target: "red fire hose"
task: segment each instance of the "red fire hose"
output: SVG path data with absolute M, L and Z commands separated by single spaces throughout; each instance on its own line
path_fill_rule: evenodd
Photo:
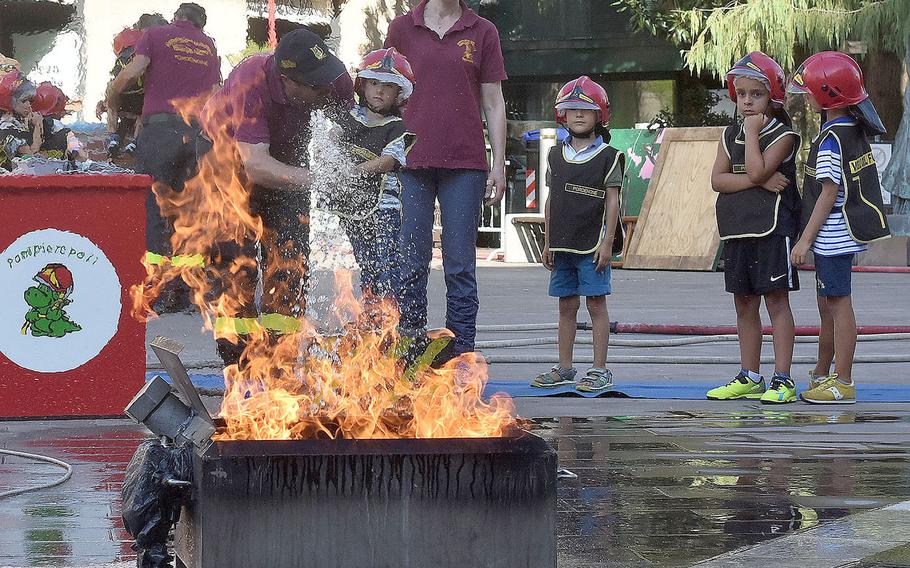
M 712 335 L 737 334 L 736 326 L 726 325 L 688 325 L 666 324 L 632 323 L 611 322 L 611 333 L 618 333 L 654 334 L 673 335 Z M 857 327 L 858 334 L 865 335 L 893 333 L 910 333 L 910 326 L 898 326 L 866 325 Z M 819 336 L 819 326 L 799 326 L 795 328 L 796 336 Z M 590 324 L 586 322 L 579 322 L 579 329 L 590 329 Z M 772 334 L 772 327 L 765 327 L 762 334 Z

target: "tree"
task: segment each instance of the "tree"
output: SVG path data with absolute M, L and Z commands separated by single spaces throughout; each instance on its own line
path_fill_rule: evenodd
M 616 4 L 630 13 L 633 23 L 642 28 L 671 39 L 684 49 L 687 68 L 696 73 L 705 71 L 722 76 L 742 54 L 759 49 L 775 59 L 786 69 L 793 69 L 805 55 L 818 51 L 843 48 L 849 40 L 865 40 L 867 49 L 889 51 L 904 58 L 905 68 L 910 70 L 910 0 L 616 0 Z M 906 88 L 904 96 L 904 113 L 896 134 L 891 163 L 883 175 L 883 187 L 901 199 L 910 200 L 910 88 Z

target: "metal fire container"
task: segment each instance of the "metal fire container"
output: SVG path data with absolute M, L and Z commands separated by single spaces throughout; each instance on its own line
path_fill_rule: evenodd
M 215 442 L 205 454 L 194 454 L 194 488 L 192 502 L 183 509 L 174 540 L 179 561 L 189 568 L 382 568 L 553 568 L 556 564 L 555 514 L 557 477 L 557 454 L 540 437 L 518 430 L 511 436 L 501 438 L 457 439 L 333 440 Z

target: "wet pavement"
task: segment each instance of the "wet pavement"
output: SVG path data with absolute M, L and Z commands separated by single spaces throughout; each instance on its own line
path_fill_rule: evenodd
M 558 492 L 558 543 L 560 568 L 622 566 L 689 566 L 705 560 L 710 567 L 735 566 L 858 566 L 864 568 L 908 565 L 910 510 L 899 504 L 910 499 L 910 405 L 859 405 L 853 408 L 767 408 L 752 404 L 715 405 L 674 403 L 657 408 L 652 401 L 609 400 L 605 401 L 561 401 L 551 408 L 568 417 L 536 419 L 534 429 L 558 450 L 560 465 L 578 475 L 577 479 L 561 480 Z M 57 487 L 0 500 L 0 566 L 79 566 L 130 562 L 133 554 L 120 518 L 119 491 L 124 468 L 144 432 L 126 420 L 80 421 L 0 422 L 0 447 L 49 455 L 74 464 L 73 479 Z M 24 485 L 34 485 L 61 475 L 59 468 L 0 455 L 0 492 Z M 519 404 L 525 415 L 543 415 L 544 403 Z

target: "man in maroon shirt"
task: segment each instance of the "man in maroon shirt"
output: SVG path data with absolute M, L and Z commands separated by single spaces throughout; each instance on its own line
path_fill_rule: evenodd
M 207 103 L 202 114 L 205 139 L 216 148 L 205 159 L 219 160 L 226 156 L 237 155 L 245 176 L 252 184 L 249 200 L 249 211 L 260 218 L 267 232 L 260 246 L 263 293 L 258 311 L 253 299 L 259 275 L 255 241 L 221 243 L 212 254 L 215 273 L 231 278 L 224 288 L 240 291 L 242 298 L 233 297 L 237 305 L 216 314 L 215 328 L 219 353 L 226 365 L 236 363 L 245 346 L 246 336 L 264 329 L 275 336 L 298 331 L 305 310 L 306 272 L 309 233 L 310 175 L 307 150 L 310 139 L 310 116 L 312 110 L 322 107 L 329 113 L 346 111 L 353 106 L 353 82 L 342 64 L 315 33 L 303 28 L 284 34 L 274 54 L 264 53 L 248 57 L 233 70 L 222 88 Z M 254 262 L 235 262 L 243 257 Z M 217 286 L 216 297 L 224 291 Z M 215 302 L 226 306 L 235 302 Z
M 409 59 L 417 81 L 404 115 L 407 128 L 418 136 L 416 144 L 409 154 L 407 168 L 401 175 L 403 215 L 400 237 L 402 289 L 400 296 L 402 334 L 420 336 L 427 325 L 427 283 L 432 250 L 432 228 L 435 200 L 439 201 L 443 223 L 442 240 L 443 262 L 447 294 L 446 326 L 455 333 L 455 354 L 473 351 L 478 300 L 475 270 L 476 243 L 478 219 L 483 198 L 490 204 L 498 202 L 505 188 L 504 161 L 506 122 L 501 83 L 506 77 L 498 32 L 492 23 L 480 17 L 459 0 L 424 0 L 408 13 L 395 19 L 390 25 L 385 47 L 394 47 Z M 492 153 L 492 165 L 487 162 L 480 108 L 486 117 Z
M 195 141 L 199 131 L 198 125 L 186 122 L 178 113 L 181 102 L 200 97 L 208 97 L 221 83 L 220 62 L 213 40 L 202 31 L 206 21 L 206 10 L 194 3 L 184 3 L 178 7 L 171 24 L 147 29 L 136 44 L 134 58 L 110 84 L 107 91 L 107 110 L 116 115 L 121 94 L 143 74 L 145 90 L 142 111 L 142 126 L 137 141 L 135 168 L 137 172 L 151 175 L 156 183 L 155 193 L 162 194 L 169 190 L 181 191 L 186 180 L 194 175 L 196 163 Z M 154 264 L 199 262 L 198 257 L 170 257 L 170 223 L 161 216 L 154 193 L 150 192 L 147 202 L 147 262 Z M 189 303 L 185 288 L 177 294 L 175 288 L 169 288 L 158 306 L 165 310 L 180 309 Z M 117 123 L 117 116 L 112 116 L 109 123 Z

